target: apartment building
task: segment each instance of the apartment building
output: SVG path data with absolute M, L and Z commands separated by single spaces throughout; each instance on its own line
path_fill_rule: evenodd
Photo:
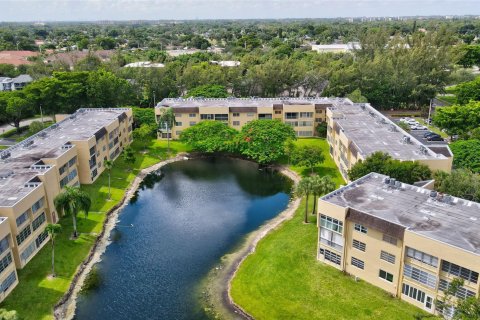
M 108 159 L 113 160 L 118 157 L 123 148 L 132 141 L 131 126 L 133 120 L 131 109 L 119 109 L 81 109 L 24 141 L 0 152 L 0 218 L 0 244 L 0 287 L 4 294 L 12 287 L 1 282 L 11 264 L 19 269 L 23 268 L 48 241 L 48 235 L 43 231 L 48 223 L 55 223 L 59 218 L 55 210 L 53 200 L 65 186 L 75 186 L 93 183 L 104 170 L 103 162 Z M 16 282 L 16 275 L 4 280 L 7 284 L 15 277 Z M 11 258 L 2 261 L 2 256 Z M 6 270 L 1 270 L 2 265 Z
M 172 108 L 175 114 L 176 124 L 169 135 L 174 139 L 179 138 L 180 133 L 185 129 L 203 120 L 212 120 L 221 121 L 236 129 L 241 129 L 241 127 L 252 120 L 263 119 L 277 119 L 292 126 L 295 132 L 298 137 L 311 137 L 316 135 L 315 128 L 317 124 L 326 120 L 326 109 L 334 103 L 335 99 L 323 98 L 228 98 L 222 99 L 218 98 L 193 98 L 185 99 L 180 98 L 176 99 L 164 99 L 156 106 L 155 111 L 158 123 L 158 118 L 162 111 L 167 108 Z M 159 132 L 159 138 L 167 138 L 167 131 Z
M 402 183 L 381 174 L 371 173 L 318 199 L 318 226 L 319 230 L 317 259 L 325 263 L 379 287 L 392 294 L 431 313 L 441 312 L 451 315 L 454 311 L 435 304 L 436 299 L 440 299 L 453 279 L 460 278 L 464 280 L 464 284 L 456 294 L 458 299 L 479 296 L 480 249 L 480 204 L 436 192 L 431 190 Z
M 403 161 L 417 161 L 428 166 L 432 171 L 441 170 L 449 172 L 452 166 L 453 154 L 447 145 L 426 145 L 402 129 L 389 119 L 368 104 L 356 104 L 347 99 L 342 100 L 326 110 L 327 132 L 327 138 L 330 148 L 330 154 L 339 168 L 344 179 L 348 181 L 347 173 L 357 161 L 363 160 L 374 152 L 379 151 L 387 153 L 395 159 Z

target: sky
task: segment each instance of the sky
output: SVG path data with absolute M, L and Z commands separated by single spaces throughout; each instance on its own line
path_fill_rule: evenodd
M 291 18 L 316 18 L 393 16 L 466 15 L 480 15 L 480 0 L 328 0 L 178 0 L 0 0 L 0 21 L 86 21 L 109 20 L 176 20 L 209 19 L 268 19 Z

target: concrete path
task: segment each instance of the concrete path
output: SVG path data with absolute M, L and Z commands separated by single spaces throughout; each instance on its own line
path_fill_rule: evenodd
M 16 128 L 8 124 L 2 124 L 4 125 L 0 125 L 0 134 Z M 35 121 L 39 121 L 40 123 L 41 119 L 39 118 L 36 118 L 32 119 L 27 119 L 20 122 L 20 126 L 26 126 Z M 44 116 L 43 119 L 44 122 L 51 121 L 53 121 L 53 118 L 50 116 Z

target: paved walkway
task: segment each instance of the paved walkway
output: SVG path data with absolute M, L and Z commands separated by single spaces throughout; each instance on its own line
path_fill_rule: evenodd
M 10 130 L 14 129 L 15 127 L 8 124 L 2 124 L 4 125 L 0 125 L 0 134 L 1 134 Z M 20 126 L 26 126 L 35 121 L 41 121 L 41 119 L 39 118 L 33 118 L 35 119 L 30 119 L 24 120 L 20 122 Z M 44 116 L 43 119 L 44 122 L 51 121 L 53 121 L 53 118 L 49 116 Z

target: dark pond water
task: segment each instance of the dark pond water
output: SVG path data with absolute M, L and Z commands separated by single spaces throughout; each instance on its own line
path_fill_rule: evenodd
M 197 299 L 196 288 L 201 280 L 224 254 L 234 249 L 245 235 L 285 209 L 288 203 L 291 186 L 289 180 L 279 174 L 260 170 L 256 164 L 244 161 L 221 158 L 212 158 L 177 162 L 164 167 L 157 175 L 151 175 L 145 180 L 137 198 L 124 209 L 119 218 L 118 224 L 112 235 L 112 241 L 97 267 L 101 281 L 99 287 L 79 297 L 76 319 L 102 320 L 139 319 L 206 319 Z

